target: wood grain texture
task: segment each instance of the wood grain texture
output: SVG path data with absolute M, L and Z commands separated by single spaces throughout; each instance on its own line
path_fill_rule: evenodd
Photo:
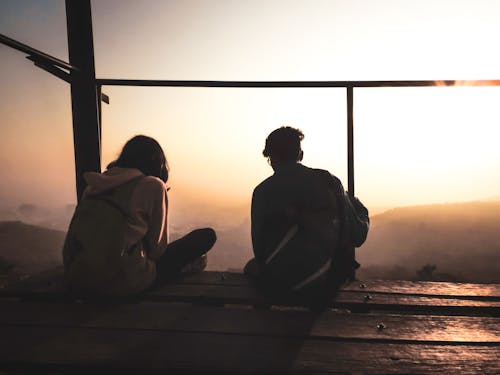
M 418 295 L 458 297 L 474 297 L 500 301 L 500 284 L 482 284 L 462 283 L 440 282 L 417 281 L 395 280 L 367 280 L 365 281 L 355 281 L 343 287 L 343 290 L 388 293 L 396 293 Z
M 229 336 L 225 334 L 170 332 L 151 330 L 127 331 L 112 329 L 91 330 L 86 328 L 2 327 L 2 338 L 0 342 L 0 362 L 2 367 L 45 366 L 69 366 L 108 369 L 124 369 L 140 371 L 173 369 L 194 372 L 246 373 L 263 373 L 267 372 L 284 373 L 316 372 L 379 373 L 390 374 L 394 373 L 495 374 L 500 373 L 500 348 L 484 346 L 450 346 L 339 342 L 311 339 L 259 337 L 245 335 Z
M 435 296 L 472 297 L 500 298 L 500 284 L 482 284 L 439 282 L 417 281 L 397 280 L 367 280 L 363 281 L 355 281 L 343 287 L 342 290 L 351 291 L 392 293 L 396 293 Z M 207 285 L 211 284 L 222 285 L 242 286 L 251 285 L 250 281 L 247 277 L 240 273 L 233 273 L 208 271 L 180 279 L 176 282 L 179 284 L 202 284 Z
M 402 294 L 380 293 L 376 294 L 341 291 L 335 297 L 331 305 L 335 307 L 352 309 L 358 311 L 383 310 L 426 311 L 439 311 L 453 313 L 472 313 L 494 315 L 500 314 L 500 302 L 496 301 L 455 298 L 447 298 L 407 295 Z M 275 298 L 271 299 L 266 298 L 254 288 L 250 286 L 235 286 L 180 284 L 169 285 L 147 293 L 145 297 L 150 300 L 230 304 L 246 304 L 255 305 L 264 304 L 286 305 L 291 306 L 300 305 L 302 301 L 286 299 L 280 300 Z
M 380 310 L 389 311 L 400 311 L 430 313 L 465 314 L 500 316 L 500 300 L 491 297 L 471 298 L 467 296 L 435 296 L 429 295 L 397 293 L 371 292 L 367 290 L 357 291 L 341 290 L 332 301 L 331 306 L 337 308 L 346 308 L 358 312 L 364 312 Z M 189 283 L 173 283 L 129 299 L 129 301 L 157 301 L 220 305 L 228 304 L 297 306 L 304 305 L 304 302 L 296 299 L 289 299 L 267 298 L 250 284 L 242 285 L 230 285 L 218 283 L 208 284 L 187 282 Z M 31 281 L 0 290 L 0 297 L 15 297 L 45 300 L 62 300 L 73 299 L 61 287 L 60 282 L 55 281 L 35 282 Z
M 245 334 L 245 335 L 314 338 L 320 338 L 328 340 L 370 340 L 378 342 L 388 342 L 392 341 L 441 343 L 457 344 L 500 345 L 500 322 L 497 318 L 485 317 L 411 315 L 387 314 L 354 314 L 346 312 L 327 311 L 321 314 L 316 314 L 305 311 L 261 310 L 212 307 L 150 303 L 114 305 L 44 303 L 0 301 L 0 326 L 28 326 L 106 328 L 125 330 L 158 330 L 176 332 L 221 333 L 233 335 Z
M 67 296 L 62 285 L 61 270 L 34 277 L 0 290 L 0 370 L 11 371 L 73 372 L 168 373 L 270 373 L 435 374 L 500 374 L 500 303 L 495 285 L 484 285 L 395 281 L 370 281 L 350 284 L 340 291 L 332 303 L 337 309 L 318 314 L 296 307 L 299 301 L 266 299 L 242 274 L 207 272 L 187 277 L 133 299 L 80 303 Z M 270 309 L 254 309 L 253 306 L 268 306 Z
M 341 290 L 364 293 L 409 294 L 413 295 L 470 298 L 500 301 L 500 284 L 482 284 L 439 282 L 397 280 L 367 280 L 365 281 L 355 281 L 344 286 Z M 63 281 L 63 269 L 60 267 L 40 274 L 32 276 L 26 279 L 0 289 L 0 293 L 10 292 L 35 292 L 60 293 L 64 292 Z M 172 285 L 213 285 L 236 286 L 247 286 L 252 287 L 251 281 L 244 275 L 240 273 L 228 272 L 205 271 L 200 273 L 180 278 L 172 283 Z

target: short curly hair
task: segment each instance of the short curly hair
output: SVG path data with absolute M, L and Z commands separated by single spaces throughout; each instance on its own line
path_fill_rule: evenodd
M 304 139 L 304 135 L 301 130 L 288 126 L 283 126 L 270 133 L 266 140 L 263 152 L 263 157 L 269 157 L 276 160 L 283 161 L 298 161 L 301 150 L 300 142 Z

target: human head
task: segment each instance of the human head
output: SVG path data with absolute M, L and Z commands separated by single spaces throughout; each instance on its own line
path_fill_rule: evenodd
M 135 168 L 140 170 L 145 176 L 154 176 L 159 178 L 165 182 L 168 180 L 169 166 L 162 148 L 156 140 L 150 137 L 142 135 L 137 135 L 130 139 L 124 146 L 117 160 L 108 165 L 108 169 L 112 166 L 127 168 Z
M 300 143 L 303 139 L 304 135 L 301 130 L 287 126 L 283 126 L 270 133 L 266 140 L 263 152 L 264 157 L 269 158 L 271 165 L 286 162 L 297 162 L 302 160 L 303 154 Z

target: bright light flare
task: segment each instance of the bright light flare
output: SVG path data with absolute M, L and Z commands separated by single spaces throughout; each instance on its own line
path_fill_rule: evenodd
M 439 80 L 435 81 L 435 86 L 444 87 L 450 87 L 450 86 L 454 87 L 477 86 L 500 86 L 500 80 Z

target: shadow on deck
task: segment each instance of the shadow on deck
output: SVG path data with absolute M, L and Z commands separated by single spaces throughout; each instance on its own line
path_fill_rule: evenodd
M 500 284 L 462 284 L 435 282 L 379 281 L 356 282 L 344 287 L 332 303 L 330 310 L 320 314 L 312 313 L 290 301 L 270 301 L 261 296 L 243 275 L 234 273 L 206 272 L 188 277 L 132 300 L 120 303 L 83 303 L 69 299 L 61 288 L 61 270 L 56 270 L 0 289 L 0 371 L 68 373 L 96 371 L 131 373 L 163 372 L 178 373 L 386 373 L 500 374 Z

